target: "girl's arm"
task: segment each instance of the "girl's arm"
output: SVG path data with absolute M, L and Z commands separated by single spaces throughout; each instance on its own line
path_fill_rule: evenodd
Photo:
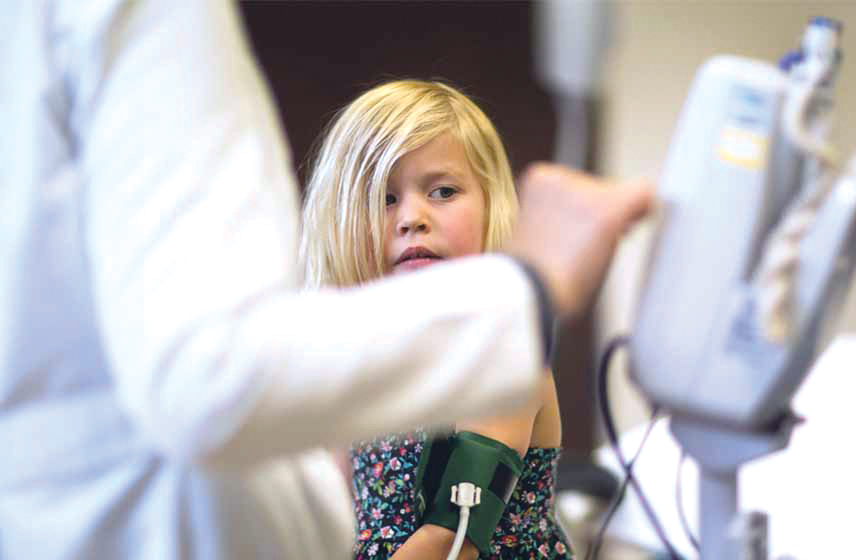
M 437 525 L 425 524 L 410 536 L 407 540 L 392 556 L 390 560 L 445 560 L 452 546 L 455 536 L 455 532 Z M 474 560 L 478 558 L 478 550 L 469 540 L 465 539 L 457 560 Z
M 532 399 L 519 409 L 513 415 L 462 422 L 456 424 L 456 431 L 471 431 L 501 442 L 515 450 L 522 459 L 528 449 L 536 416 L 544 404 L 544 395 L 549 390 L 547 384 L 552 382 L 552 375 L 544 375 L 541 382 L 542 386 Z M 412 534 L 393 556 L 391 560 L 445 560 L 455 538 L 455 532 L 437 525 L 425 524 Z M 459 556 L 459 560 L 475 560 L 478 556 L 478 549 L 466 538 Z

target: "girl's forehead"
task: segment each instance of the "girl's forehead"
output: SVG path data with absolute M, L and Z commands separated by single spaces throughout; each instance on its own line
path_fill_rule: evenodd
M 401 155 L 391 169 L 390 181 L 408 180 L 428 176 L 437 177 L 446 175 L 456 177 L 462 180 L 471 178 L 475 175 L 466 150 L 464 144 L 449 132 L 445 132 L 438 135 L 419 146 Z

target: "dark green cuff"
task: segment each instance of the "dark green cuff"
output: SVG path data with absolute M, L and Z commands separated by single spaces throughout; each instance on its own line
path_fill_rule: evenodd
M 451 487 L 462 482 L 471 482 L 481 489 L 481 503 L 471 508 L 466 535 L 482 554 L 490 554 L 492 537 L 505 509 L 506 502 L 510 496 L 523 469 L 523 462 L 516 451 L 498 441 L 470 432 L 459 432 L 440 445 L 424 451 L 434 456 L 434 460 L 427 459 L 433 472 L 443 457 L 447 458 L 439 482 L 431 482 L 437 473 L 428 473 L 421 479 L 424 499 L 427 506 L 423 522 L 442 526 L 454 532 L 458 529 L 459 507 L 451 502 Z

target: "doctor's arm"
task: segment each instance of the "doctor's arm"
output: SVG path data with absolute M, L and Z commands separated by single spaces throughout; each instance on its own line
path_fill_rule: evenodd
M 416 424 L 432 425 L 523 402 L 536 385 L 544 358 L 537 289 L 518 263 L 504 255 L 479 257 L 351 291 L 300 294 L 296 259 L 297 194 L 290 163 L 270 97 L 249 52 L 232 2 L 157 2 L 91 4 L 89 10 L 107 10 L 82 31 L 68 71 L 76 89 L 72 118 L 87 195 L 83 214 L 98 315 L 120 398 L 131 416 L 163 452 L 183 461 L 237 467 L 321 445 L 334 445 Z M 644 196 L 624 205 L 623 221 L 603 193 L 588 192 L 575 202 L 544 203 L 567 188 L 568 177 L 547 165 L 532 167 L 525 180 L 523 216 L 529 208 L 580 206 L 580 202 L 603 200 L 573 233 L 555 237 L 574 240 L 572 247 L 550 255 L 557 242 L 526 226 L 519 228 L 513 254 L 533 265 L 560 313 L 571 314 L 585 306 L 610 255 L 590 254 L 593 244 L 614 244 L 624 224 L 642 210 Z M 558 271 L 578 271 L 576 280 Z M 587 236 L 598 242 L 578 245 Z M 414 303 L 412 293 L 427 294 Z
M 72 123 L 77 136 L 87 193 L 84 222 L 98 314 L 121 401 L 152 442 L 177 460 L 239 466 L 321 445 L 333 445 L 418 423 L 432 424 L 524 400 L 540 374 L 541 352 L 535 291 L 518 265 L 506 257 L 475 259 L 458 267 L 349 292 L 300 294 L 296 260 L 297 194 L 287 150 L 270 97 L 246 46 L 232 2 L 154 2 L 102 3 L 115 9 L 83 20 L 99 22 L 81 31 L 69 70 L 76 87 Z M 455 283 L 457 294 L 437 289 Z M 414 303 L 412 293 L 433 294 Z

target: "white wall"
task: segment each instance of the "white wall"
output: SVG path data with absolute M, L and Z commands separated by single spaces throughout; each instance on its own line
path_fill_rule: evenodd
M 775 61 L 784 53 L 797 47 L 806 24 L 813 16 L 821 15 L 836 18 L 844 22 L 843 43 L 844 57 L 838 84 L 838 143 L 850 153 L 856 148 L 856 0 L 829 2 L 793 2 L 753 0 L 733 1 L 706 0 L 696 1 L 626 1 L 616 2 L 616 31 L 605 74 L 607 103 L 603 135 L 603 161 L 605 174 L 626 178 L 638 176 L 657 177 L 684 99 L 696 70 L 709 57 L 719 54 L 732 54 Z M 613 268 L 598 312 L 602 338 L 629 329 L 636 294 L 640 258 L 646 248 L 649 232 L 643 227 L 626 242 Z M 624 364 L 618 363 L 611 379 L 611 390 L 619 428 L 627 428 L 647 418 L 646 407 L 623 377 Z M 851 325 L 856 325 L 856 313 L 852 313 Z

